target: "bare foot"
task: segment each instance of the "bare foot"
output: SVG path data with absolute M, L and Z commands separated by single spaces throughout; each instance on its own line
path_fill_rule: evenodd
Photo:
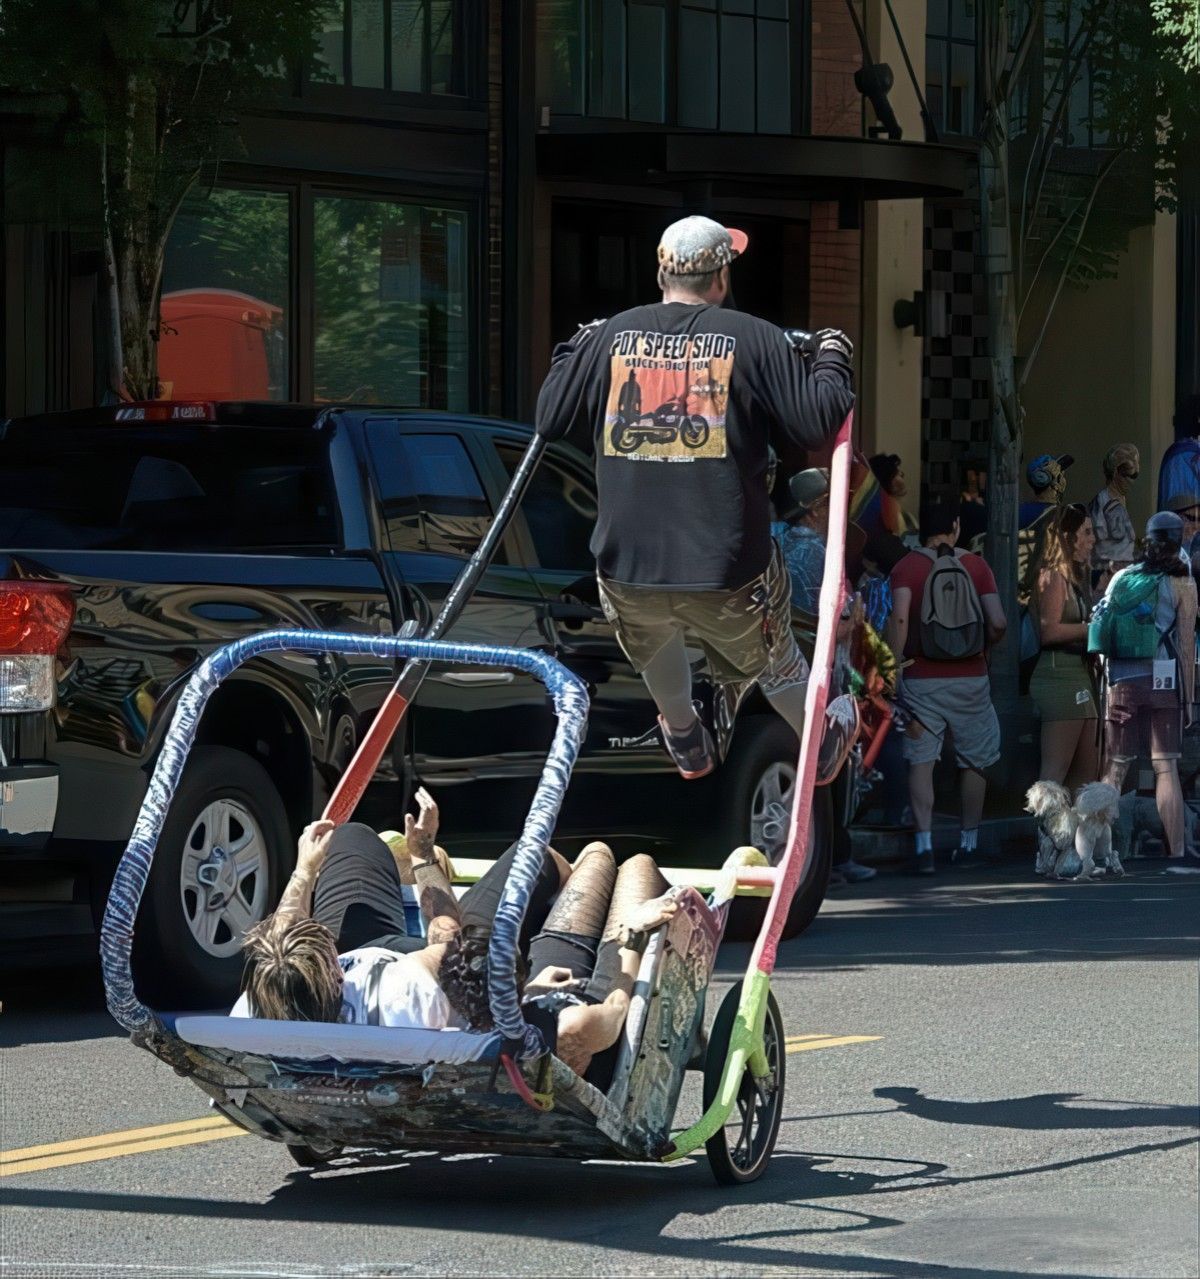
M 450 942 L 458 936 L 461 930 L 459 922 L 451 916 L 438 915 L 429 922 L 426 939 L 427 943 L 431 945 Z
M 668 922 L 678 913 L 678 901 L 673 890 L 659 897 L 645 902 L 633 909 L 622 925 L 620 932 L 620 939 L 623 945 L 636 934 L 652 932 Z

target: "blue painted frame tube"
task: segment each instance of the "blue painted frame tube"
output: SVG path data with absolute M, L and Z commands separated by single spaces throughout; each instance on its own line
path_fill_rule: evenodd
M 272 630 L 221 647 L 204 659 L 183 690 L 165 738 L 132 834 L 116 870 L 101 928 L 100 953 L 108 1007 L 115 1019 L 130 1033 L 159 1029 L 158 1019 L 136 996 L 130 963 L 135 922 L 165 818 L 181 777 L 206 704 L 218 685 L 244 662 L 272 651 L 332 652 L 455 664 L 506 667 L 526 672 L 544 684 L 554 702 L 557 725 L 496 916 L 489 952 L 490 1003 L 497 1030 L 517 1046 L 517 1055 L 530 1059 L 545 1051 L 540 1035 L 522 1017 L 515 975 L 519 930 L 585 733 L 589 704 L 585 684 L 550 656 L 534 650 L 315 631 Z

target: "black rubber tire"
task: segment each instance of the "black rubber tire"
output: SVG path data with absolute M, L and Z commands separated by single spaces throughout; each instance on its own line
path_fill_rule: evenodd
M 760 780 L 770 765 L 783 762 L 796 763 L 798 751 L 795 735 L 785 721 L 774 715 L 753 716 L 736 727 L 733 749 L 724 769 L 723 789 L 720 799 L 722 818 L 720 830 L 725 856 L 737 846 L 751 843 L 751 818 L 754 795 Z M 814 788 L 812 822 L 815 847 L 804 876 L 796 890 L 782 936 L 785 941 L 800 935 L 816 916 L 826 896 L 832 863 L 832 811 L 828 786 Z M 765 912 L 765 901 L 760 898 L 740 897 L 732 901 L 724 939 L 731 941 L 753 941 L 759 933 Z
M 337 1145 L 331 1145 L 327 1148 L 318 1148 L 308 1144 L 288 1144 L 287 1149 L 294 1161 L 302 1168 L 315 1168 L 324 1166 L 341 1156 L 344 1148 Z
M 620 453 L 628 453 L 633 451 L 641 441 L 639 436 L 630 428 L 621 423 L 617 423 L 613 428 L 611 434 L 611 441 L 615 450 Z
M 134 964 L 135 984 L 140 997 L 154 1007 L 166 1010 L 229 1008 L 238 995 L 243 964 L 239 953 L 223 959 L 206 953 L 191 935 L 180 899 L 180 872 L 184 843 L 197 816 L 206 805 L 220 798 L 232 798 L 247 808 L 257 820 L 267 847 L 269 862 L 264 914 L 274 907 L 295 852 L 285 806 L 267 771 L 254 759 L 241 751 L 219 746 L 194 747 L 164 823 L 149 880 L 135 926 Z
M 764 1045 L 774 1077 L 770 1092 L 764 1095 L 746 1066 L 739 1092 L 735 1115 L 740 1111 L 744 1123 L 739 1133 L 744 1135 L 749 1121 L 749 1148 L 743 1156 L 738 1154 L 738 1142 L 730 1149 L 730 1129 L 723 1126 L 705 1145 L 713 1176 L 721 1185 L 739 1185 L 756 1181 L 765 1170 L 777 1141 L 782 1115 L 786 1074 L 786 1045 L 782 1017 L 773 993 L 768 992 L 768 1005 L 764 1025 Z M 739 982 L 726 993 L 710 1033 L 703 1077 L 703 1105 L 706 1112 L 716 1097 L 729 1049 L 729 1044 L 742 989 Z
M 693 415 L 682 419 L 680 427 L 680 436 L 685 446 L 694 449 L 702 448 L 708 441 L 710 430 L 708 421 L 702 415 Z

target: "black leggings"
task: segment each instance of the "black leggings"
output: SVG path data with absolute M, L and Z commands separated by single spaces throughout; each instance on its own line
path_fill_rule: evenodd
M 334 933 L 339 954 L 368 946 L 377 946 L 404 954 L 425 948 L 426 940 L 407 933 L 400 877 L 391 850 L 375 832 L 361 823 L 347 823 L 335 829 L 327 858 L 319 874 L 314 897 L 313 917 Z M 517 847 L 515 842 L 463 896 L 459 904 L 464 927 L 477 927 L 489 933 Z M 542 928 L 560 884 L 558 865 L 547 851 L 521 928 L 520 945 L 524 953 L 535 931 Z

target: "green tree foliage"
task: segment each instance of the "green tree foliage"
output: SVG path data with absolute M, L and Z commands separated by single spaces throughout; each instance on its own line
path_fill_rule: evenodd
M 1174 206 L 1179 182 L 1196 167 L 1200 93 L 1195 58 L 1196 0 L 985 0 L 979 5 L 981 90 L 980 179 L 982 249 L 988 283 L 993 399 L 989 495 L 989 549 L 1009 618 L 1016 619 L 1017 509 L 1023 414 L 1021 395 L 1063 291 L 1113 274 L 1131 228 Z M 992 666 L 999 703 L 1011 705 L 1016 696 L 1015 626 L 1010 625 L 1009 640 Z
M 328 0 L 2 0 L 0 7 L 0 89 L 38 99 L 56 119 L 64 140 L 81 146 L 94 160 L 113 306 L 114 378 L 132 398 L 151 398 L 157 393 L 158 298 L 166 238 L 183 199 L 204 169 L 237 152 L 240 114 L 278 92 L 283 77 L 317 64 L 317 36 Z

